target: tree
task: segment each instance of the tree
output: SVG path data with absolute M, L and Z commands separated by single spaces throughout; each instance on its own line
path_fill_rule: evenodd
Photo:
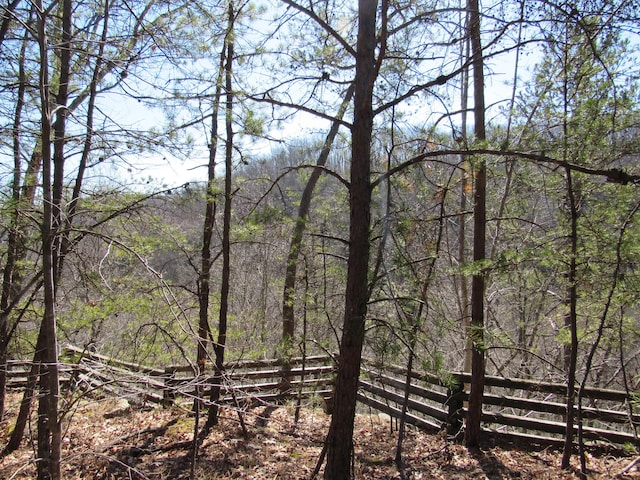
M 583 364 L 582 352 L 589 335 L 579 334 L 593 329 L 589 319 L 600 300 L 607 306 L 610 301 L 596 294 L 582 295 L 581 291 L 602 290 L 602 278 L 609 278 L 610 265 L 619 265 L 616 260 L 604 259 L 619 248 L 615 247 L 615 235 L 598 233 L 597 224 L 613 226 L 626 223 L 617 214 L 603 222 L 594 219 L 609 209 L 599 200 L 603 197 L 621 213 L 631 209 L 621 187 L 615 194 L 592 177 L 576 171 L 578 167 L 610 167 L 620 161 L 621 152 L 629 148 L 622 146 L 623 132 L 629 128 L 629 93 L 617 79 L 623 63 L 625 44 L 620 41 L 618 31 L 611 23 L 612 16 L 604 14 L 611 6 L 597 3 L 568 11 L 557 5 L 550 5 L 551 9 L 566 20 L 553 25 L 548 36 L 550 40 L 544 48 L 546 59 L 539 64 L 533 90 L 535 106 L 525 133 L 527 139 L 535 137 L 536 146 L 560 159 L 565 165 L 562 184 L 557 186 L 557 223 L 552 231 L 559 248 L 552 254 L 558 257 L 559 287 L 563 289 L 562 306 L 563 325 L 559 339 L 562 345 L 562 360 L 567 387 L 566 396 L 566 422 L 562 466 L 569 469 L 574 443 L 576 417 L 577 383 L 584 385 L 590 373 L 590 365 L 601 335 L 597 335 Z M 582 382 L 578 382 L 580 371 L 586 368 Z M 617 282 L 615 274 L 611 274 L 613 290 Z M 578 430 L 582 421 L 578 418 Z
M 274 3 L 271 11 L 238 4 L 144 2 L 67 2 L 43 5 L 49 73 L 39 68 L 41 57 L 34 34 L 35 2 L 12 2 L 3 10 L 0 28 L 0 116 L 14 131 L 0 131 L 0 152 L 14 165 L 1 214 L 3 276 L 0 315 L 0 359 L 35 354 L 37 367 L 52 365 L 55 338 L 111 348 L 128 335 L 129 355 L 161 363 L 197 340 L 197 372 L 203 375 L 212 347 L 216 360 L 210 424 L 214 424 L 226 357 L 261 357 L 281 339 L 284 362 L 292 352 L 298 312 L 314 332 L 317 351 L 340 351 L 334 413 L 326 444 L 326 478 L 349 478 L 353 448 L 353 424 L 361 359 L 366 355 L 388 363 L 391 353 L 444 376 L 464 363 L 460 325 L 468 316 L 463 275 L 472 276 L 473 381 L 466 435 L 469 446 L 479 443 L 484 365 L 500 374 L 563 378 L 572 396 L 574 385 L 619 380 L 617 357 L 630 356 L 634 288 L 622 272 L 638 261 L 633 250 L 632 192 L 592 180 L 593 174 L 623 181 L 631 162 L 635 89 L 624 90 L 604 49 L 619 13 L 593 1 L 579 11 L 546 2 L 548 10 L 500 2 L 483 16 L 478 2 L 381 2 L 361 0 L 356 23 L 352 6 L 339 2 Z M 526 46 L 527 40 L 508 41 L 510 30 L 526 21 L 538 32 L 532 39 L 554 41 L 546 52 L 556 60 L 542 65 L 519 125 L 490 124 L 494 88 L 483 88 L 493 61 L 502 51 Z M 206 185 L 154 196 L 155 185 L 124 195 L 121 178 L 108 169 L 120 157 L 136 172 L 145 152 L 165 149 L 179 157 L 206 158 Z M 166 106 L 166 129 L 129 128 L 108 114 L 111 91 L 136 101 Z M 301 114 L 314 116 L 311 128 L 325 142 L 299 152 L 276 128 L 299 119 Z M 459 122 L 460 107 L 466 114 L 467 88 L 452 85 L 472 67 L 474 76 L 474 139 Z M 56 432 L 49 429 L 53 402 L 41 401 L 42 458 L 55 457 Z M 346 179 L 348 160 L 331 165 L 341 126 L 351 134 L 351 179 Z M 469 177 L 474 172 L 474 261 L 466 263 Z M 183 321 L 164 309 L 134 309 L 159 299 L 165 293 Z M 257 11 L 256 28 L 245 34 L 238 14 Z M 33 88 L 36 73 L 45 73 L 49 89 Z M 564 349 L 571 378 L 558 368 Z M 47 189 L 35 188 L 46 165 Z M 42 400 L 57 387 L 41 382 Z M 264 153 L 277 137 L 281 149 L 273 154 Z M 260 130 L 266 114 L 272 114 L 268 134 Z M 199 384 L 195 408 L 200 408 L 205 385 Z M 304 278 L 304 296 L 296 296 L 296 282 Z M 158 280 L 145 286 L 145 268 Z M 346 207 L 349 211 L 349 238 L 345 238 Z M 461 196 L 454 200 L 451 189 L 460 187 Z M 210 320 L 218 313 L 217 332 Z M 409 375 L 404 410 L 408 409 Z
M 237 15 L 234 2 L 229 1 L 228 8 L 228 30 L 229 34 L 226 39 L 225 70 L 225 125 L 226 129 L 225 146 L 224 210 L 223 215 L 222 252 L 222 270 L 218 335 L 217 341 L 214 346 L 215 358 L 215 371 L 211 393 L 211 403 L 208 420 L 209 425 L 217 424 L 218 417 L 218 404 L 224 369 L 224 356 L 226 344 L 229 302 L 231 250 L 230 236 L 231 222 L 231 212 L 233 193 L 232 189 L 233 153 L 234 146 L 233 135 L 233 114 L 234 96 L 232 79 L 234 56 L 234 40 L 233 36 L 235 20 Z
M 60 204 L 54 207 L 54 226 L 60 231 L 55 240 L 56 257 L 54 267 L 56 277 L 61 279 L 65 258 L 87 234 L 74 232 L 74 222 L 79 216 L 78 205 L 95 184 L 86 185 L 85 178 L 88 171 L 97 171 L 135 144 L 149 146 L 148 140 L 153 137 L 156 144 L 162 139 L 157 133 L 143 134 L 114 124 L 109 114 L 97 109 L 98 97 L 118 88 L 127 77 L 127 71 L 141 58 L 154 23 L 163 21 L 164 11 L 147 23 L 148 17 L 154 15 L 154 0 L 143 5 L 134 22 L 112 22 L 111 13 L 127 7 L 111 2 L 95 6 L 96 12 L 86 5 L 73 9 L 73 16 L 54 15 L 64 4 L 43 6 L 47 33 L 54 40 L 49 47 L 54 54 L 50 56 L 50 98 L 61 106 L 53 110 L 52 127 L 56 137 L 52 153 L 55 173 L 53 198 Z M 40 92 L 29 79 L 38 77 L 41 62 L 33 20 L 37 13 L 33 2 L 12 2 L 9 10 L 3 10 L 2 30 L 12 34 L 5 37 L 1 52 L 7 60 L 1 76 L 7 87 L 3 92 L 5 104 L 16 106 L 11 112 L 4 110 L 1 115 L 9 118 L 14 127 L 12 137 L 13 172 L 12 177 L 12 218 L 3 278 L 0 318 L 0 360 L 6 358 L 12 337 L 18 329 L 24 310 L 21 301 L 42 287 L 42 275 L 37 257 L 30 252 L 39 251 L 39 247 L 29 248 L 30 242 L 36 243 L 42 240 L 26 220 L 39 206 L 37 185 L 42 166 L 43 142 L 39 135 L 35 107 L 39 104 Z M 5 396 L 2 377 L 6 369 L 0 368 L 0 398 Z M 18 69 L 20 81 L 15 83 L 12 67 Z M 79 136 L 70 141 L 67 133 L 70 129 Z M 129 141 L 121 141 L 126 131 L 131 136 Z M 148 28 L 145 35 L 140 34 L 146 22 Z M 96 111 L 102 113 L 99 121 L 95 121 Z M 12 35 L 24 28 L 24 35 Z M 75 174 L 75 179 L 67 178 L 67 173 Z M 93 183 L 99 178 L 97 174 L 92 177 Z M 100 130 L 94 126 L 102 121 Z M 66 168 L 61 164 L 70 159 Z M 78 88 L 68 88 L 72 84 Z
M 302 193 L 287 256 L 284 282 L 282 308 L 283 320 L 282 347 L 287 358 L 295 337 L 295 317 L 296 281 L 299 257 L 308 216 L 311 205 L 313 193 L 322 172 L 322 168 L 315 168 L 312 172 Z M 316 162 L 316 167 L 324 167 L 326 164 L 341 124 L 342 119 L 352 100 L 354 87 L 350 85 L 335 119 L 325 140 Z
M 8 223 L 8 234 L 6 242 L 6 260 L 4 264 L 2 280 L 2 290 L 0 296 L 0 419 L 4 418 L 5 406 L 8 345 L 12 335 L 11 331 L 16 324 L 10 328 L 9 316 L 21 295 L 23 275 L 18 267 L 21 261 L 25 260 L 27 248 L 23 234 L 26 228 L 23 216 L 24 208 L 33 208 L 35 197 L 35 181 L 39 174 L 41 163 L 41 154 L 39 146 L 35 149 L 25 173 L 22 160 L 21 127 L 22 117 L 24 112 L 27 90 L 27 75 L 25 63 L 28 29 L 25 30 L 18 60 L 18 88 L 16 96 L 12 136 L 13 170 L 10 187 L 11 193 L 10 201 L 11 205 Z M 8 28 L 10 15 L 8 11 L 3 21 L 2 29 L 5 33 Z M 15 8 L 18 1 L 11 3 L 11 13 Z
M 376 38 L 377 0 L 360 0 L 358 6 L 358 30 L 356 60 L 356 72 L 354 80 L 354 118 L 352 128 L 352 143 L 351 178 L 349 190 L 350 218 L 348 268 L 345 299 L 345 308 L 331 424 L 327 437 L 327 460 L 324 477 L 333 480 L 351 478 L 351 457 L 353 453 L 353 430 L 358 382 L 365 329 L 368 296 L 369 244 L 371 197 L 371 140 L 373 125 L 372 93 L 379 66 L 375 59 Z M 382 3 L 383 40 L 385 32 L 384 28 L 387 4 Z M 380 51 L 378 62 L 383 58 L 384 40 Z
M 485 344 L 484 337 L 484 300 L 485 288 L 484 273 L 482 265 L 486 258 L 486 165 L 484 159 L 476 157 L 474 172 L 474 205 L 473 260 L 475 264 L 475 271 L 472 279 L 470 336 L 472 341 L 472 374 L 465 434 L 465 442 L 468 447 L 479 447 L 485 372 L 484 357 Z M 471 42 L 474 96 L 474 124 L 475 140 L 480 144 L 486 141 L 485 120 L 483 54 L 481 40 L 480 17 L 479 4 L 477 0 L 468 0 L 468 35 Z
M 59 241 L 58 231 L 60 227 L 64 163 L 65 156 L 64 149 L 66 131 L 65 122 L 71 60 L 71 0 L 64 0 L 61 6 L 62 28 L 62 40 L 60 48 L 60 66 L 59 87 L 55 101 L 58 106 L 57 111 L 51 109 L 49 63 L 49 42 L 47 32 L 48 14 L 45 10 L 41 1 L 36 2 L 37 27 L 40 56 L 39 83 L 42 117 L 42 179 L 43 217 L 41 225 L 43 268 L 44 312 L 39 335 L 42 339 L 42 352 L 39 358 L 40 391 L 38 409 L 38 480 L 61 478 L 60 464 L 62 439 L 58 413 L 59 383 L 56 313 L 56 285 L 58 281 Z M 50 138 L 53 138 L 53 153 L 51 149 Z M 52 123 L 55 114 L 56 120 Z
M 58 301 L 66 258 L 90 232 L 128 211 L 127 207 L 108 213 L 93 225 L 77 228 L 76 220 L 83 217 L 78 207 L 89 190 L 84 182 L 87 170 L 102 163 L 104 158 L 95 153 L 101 149 L 118 152 L 117 142 L 108 143 L 120 133 L 111 134 L 108 127 L 99 132 L 93 127 L 98 95 L 120 85 L 137 56 L 145 37 L 138 35 L 154 2 L 147 4 L 135 21 L 127 24 L 134 31 L 131 36 L 109 35 L 111 11 L 120 7 L 112 2 L 94 6 L 97 10 L 65 0 L 48 5 L 32 2 L 14 2 L 3 14 L 2 35 L 25 26 L 25 36 L 10 36 L 4 45 L 3 55 L 11 49 L 19 51 L 17 67 L 20 72 L 15 99 L 13 141 L 14 170 L 12 179 L 13 205 L 12 225 L 3 278 L 0 320 L 0 357 L 5 363 L 10 340 L 23 320 L 22 299 L 28 296 L 32 302 L 42 288 L 44 298 L 43 315 L 35 345 L 34 363 L 16 426 L 5 452 L 18 445 L 28 416 L 35 380 L 39 376 L 38 452 L 42 461 L 37 464 L 41 478 L 59 477 L 61 431 L 58 404 L 59 391 L 57 357 Z M 39 236 L 25 226 L 24 215 L 31 215 L 39 208 L 43 209 L 33 217 L 41 216 Z M 26 142 L 32 142 L 32 154 L 25 173 L 21 165 Z M 37 199 L 36 178 L 42 174 L 42 200 Z M 26 249 L 27 241 L 41 242 L 41 247 Z M 76 174 L 74 179 L 67 178 L 67 168 Z M 2 379 L 0 394 L 4 400 L 5 384 Z M 36 89 L 28 77 L 39 78 Z M 71 141 L 76 134 L 79 139 L 84 128 L 83 141 Z M 135 135 L 136 141 L 144 141 L 144 135 Z M 115 80 L 108 75 L 118 70 Z M 41 259 L 32 253 L 41 251 Z M 96 137 L 103 142 L 96 146 Z
M 208 356 L 208 342 L 213 341 L 209 318 L 209 310 L 211 290 L 210 286 L 212 271 L 212 241 L 215 225 L 218 200 L 216 192 L 218 186 L 216 180 L 216 171 L 219 131 L 218 120 L 223 88 L 223 78 L 225 78 L 225 66 L 227 59 L 229 37 L 233 32 L 233 20 L 229 17 L 227 32 L 221 49 L 215 89 L 212 102 L 211 125 L 209 144 L 209 155 L 207 169 L 207 179 L 205 195 L 205 212 L 203 224 L 200 270 L 198 274 L 198 316 L 197 349 L 197 367 L 199 376 L 203 374 Z M 200 410 L 202 389 L 199 385 L 194 404 L 197 414 Z M 197 453 L 198 421 L 194 429 L 194 463 Z M 210 422 L 215 421 L 212 417 Z

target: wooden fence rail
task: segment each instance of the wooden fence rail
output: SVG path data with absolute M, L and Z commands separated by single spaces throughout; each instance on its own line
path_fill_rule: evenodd
M 561 384 L 488 376 L 485 380 L 485 391 L 482 416 L 484 430 L 493 434 L 548 443 L 562 443 L 566 426 L 564 421 L 566 410 L 566 386 Z M 450 373 L 445 383 L 440 377 L 424 372 L 412 372 L 409 389 L 407 422 L 423 427 L 441 428 L 464 417 L 466 413 L 465 403 L 468 399 L 468 392 L 464 391 L 464 385 L 470 383 L 470 374 Z M 582 412 L 584 439 L 640 446 L 637 431 L 640 421 L 640 415 L 633 411 L 633 404 L 626 392 L 608 389 L 586 388 L 584 392 Z M 359 400 L 363 403 L 396 417 L 400 415 L 404 399 L 407 372 L 403 368 L 391 366 L 380 367 L 370 362 L 364 362 L 364 368 L 361 376 Z
M 212 372 L 198 376 L 192 366 L 170 366 L 160 369 L 118 360 L 69 346 L 62 353 L 62 380 L 68 388 L 105 391 L 110 394 L 166 405 L 180 398 L 192 398 L 198 391 L 207 393 L 212 384 Z M 483 429 L 491 434 L 547 443 L 561 443 L 565 430 L 564 416 L 566 387 L 561 384 L 487 376 L 485 383 Z M 229 402 L 247 398 L 267 402 L 289 398 L 331 397 L 335 366 L 330 355 L 290 359 L 286 368 L 280 360 L 262 360 L 226 363 L 222 388 L 222 402 Z M 450 373 L 445 382 L 441 377 L 425 372 L 412 372 L 405 416 L 408 423 L 427 429 L 457 428 L 466 414 L 465 405 L 468 395 L 463 386 L 470 382 L 470 375 L 462 373 Z M 584 392 L 582 412 L 584 437 L 589 440 L 640 446 L 637 435 L 640 418 L 633 410 L 633 404 L 626 392 L 607 389 L 587 388 Z M 379 365 L 364 359 L 360 380 L 358 399 L 361 404 L 399 418 L 405 401 L 406 370 L 398 366 Z M 9 386 L 24 387 L 31 362 L 11 361 L 8 365 Z
M 67 345 L 60 355 L 61 384 L 72 390 L 103 391 L 111 395 L 128 398 L 140 402 L 168 405 L 180 398 L 185 399 L 194 398 L 198 386 L 202 396 L 207 398 L 213 382 L 211 368 L 204 374 L 197 376 L 194 367 L 173 365 L 160 369 L 123 361 Z M 226 364 L 221 389 L 223 403 L 246 398 L 267 402 L 279 399 L 329 395 L 332 389 L 334 367 L 328 355 L 301 359 L 293 358 L 286 370 L 279 360 L 249 361 L 230 362 Z M 26 385 L 31 363 L 24 361 L 11 361 L 7 364 L 9 387 L 22 388 Z M 286 374 L 288 382 L 284 392 L 282 381 Z

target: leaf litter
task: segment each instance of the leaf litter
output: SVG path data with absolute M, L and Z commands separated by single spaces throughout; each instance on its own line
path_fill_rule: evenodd
M 119 415 L 105 418 L 105 413 L 113 410 L 116 400 L 83 401 L 64 426 L 62 475 L 66 479 L 118 480 L 123 479 L 189 479 L 191 474 L 194 416 L 189 408 L 131 408 Z M 357 414 L 354 431 L 354 478 L 367 480 L 560 479 L 577 479 L 578 459 L 574 454 L 571 471 L 560 470 L 561 452 L 555 448 L 542 445 L 499 443 L 474 451 L 448 439 L 443 433 L 422 431 L 408 426 L 405 434 L 402 451 L 403 469 L 399 470 L 395 461 L 398 433 L 388 418 L 374 414 Z M 310 478 L 316 466 L 331 418 L 311 405 L 301 409 L 298 424 L 294 423 L 295 407 L 284 405 L 260 405 L 241 411 L 247 430 L 246 437 L 238 420 L 238 412 L 223 407 L 218 423 L 201 442 L 193 476 L 198 479 L 305 480 Z M 588 453 L 589 479 L 640 479 L 633 456 L 620 449 L 598 447 Z M 27 434 L 20 449 L 0 461 L 0 479 L 26 479 L 35 477 L 34 440 Z M 7 418 L 2 429 L 2 438 L 5 445 L 11 430 L 20 397 L 14 394 L 9 397 Z

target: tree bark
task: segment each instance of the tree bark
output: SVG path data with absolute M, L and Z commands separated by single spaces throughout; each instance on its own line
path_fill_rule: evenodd
M 218 200 L 215 193 L 216 174 L 215 174 L 218 140 L 218 117 L 222 95 L 222 84 L 225 68 L 227 47 L 226 38 L 220 53 L 218 70 L 211 117 L 211 127 L 209 145 L 209 156 L 207 172 L 207 182 L 205 196 L 205 214 L 203 223 L 201 255 L 201 265 L 198 280 L 198 323 L 196 357 L 196 363 L 197 375 L 202 377 L 206 370 L 209 342 L 213 342 L 212 334 L 209 321 L 209 306 L 211 290 L 211 270 L 214 260 L 211 255 L 211 246 L 216 218 Z M 190 465 L 190 478 L 196 478 L 196 466 L 200 445 L 208 433 L 214 419 L 209 417 L 202 432 L 200 432 L 200 416 L 203 399 L 204 387 L 199 380 L 196 385 L 196 393 L 193 405 L 195 414 Z M 231 33 L 227 29 L 227 36 Z M 215 413 L 217 421 L 217 410 Z
M 578 298 L 577 285 L 578 225 L 579 211 L 576 187 L 571 169 L 565 168 L 566 199 L 569 212 L 569 230 L 568 234 L 569 246 L 569 257 L 568 268 L 565 275 L 566 279 L 566 294 L 564 302 L 567 309 L 564 320 L 564 327 L 570 331 L 570 343 L 564 347 L 564 359 L 567 385 L 566 400 L 565 434 L 561 464 L 562 469 L 569 469 L 573 447 L 576 391 L 576 376 L 578 347 L 577 324 L 577 314 Z M 568 48 L 570 35 L 568 27 L 565 31 L 565 46 L 562 52 L 562 99 L 563 103 L 562 128 L 562 153 L 563 161 L 567 161 L 569 157 L 569 127 L 571 94 L 569 85 L 574 80 L 569 78 L 568 66 L 570 61 Z
M 467 419 L 465 434 L 465 442 L 468 447 L 478 447 L 480 442 L 480 433 L 484 387 L 485 365 L 484 353 L 485 349 L 484 340 L 484 273 L 481 263 L 486 258 L 486 168 L 485 161 L 481 158 L 476 158 L 474 172 L 475 187 L 474 200 L 473 260 L 476 265 L 476 270 L 472 279 L 470 332 L 472 343 L 472 349 L 471 368 L 472 372 Z M 474 129 L 476 141 L 481 144 L 486 140 L 485 121 L 483 59 L 480 31 L 480 17 L 478 0 L 468 0 L 469 23 L 468 34 L 471 40 L 474 94 Z
M 369 231 L 370 227 L 371 190 L 370 170 L 371 142 L 373 123 L 372 92 L 376 74 L 375 61 L 377 0 L 359 0 L 359 13 L 354 102 L 354 119 L 352 129 L 352 162 L 351 167 L 349 252 L 343 326 L 331 424 L 327 438 L 327 461 L 323 478 L 328 480 L 351 479 L 351 460 L 353 453 L 353 431 L 358 383 L 364 337 L 368 295 L 368 265 L 370 249 Z

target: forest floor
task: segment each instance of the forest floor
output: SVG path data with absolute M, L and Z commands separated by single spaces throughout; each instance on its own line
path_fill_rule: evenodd
M 154 409 L 118 409 L 122 402 L 104 400 L 82 401 L 65 424 L 62 467 L 64 479 L 188 479 L 191 471 L 191 442 L 195 416 L 186 408 Z M 575 479 L 578 460 L 576 455 L 573 460 L 573 472 L 559 469 L 561 454 L 556 448 L 532 445 L 496 444 L 473 452 L 441 435 L 409 428 L 403 442 L 404 469 L 399 471 L 394 461 L 398 431 L 392 431 L 389 420 L 377 415 L 360 414 L 355 421 L 355 478 L 367 480 L 394 479 Z M 294 407 L 257 406 L 246 410 L 242 415 L 248 434 L 243 433 L 237 412 L 221 409 L 220 422 L 201 443 L 195 469 L 195 479 L 240 479 L 293 480 L 310 478 L 318 460 L 330 419 L 319 409 L 301 408 L 298 424 L 294 424 Z M 640 474 L 635 467 L 616 477 L 636 459 L 616 450 L 601 448 L 588 453 L 589 479 L 640 479 Z M 0 461 L 0 479 L 16 479 L 35 478 L 34 441 L 24 440 L 21 449 Z M 4 445 L 16 414 L 19 396 L 9 398 L 9 413 L 0 433 Z

